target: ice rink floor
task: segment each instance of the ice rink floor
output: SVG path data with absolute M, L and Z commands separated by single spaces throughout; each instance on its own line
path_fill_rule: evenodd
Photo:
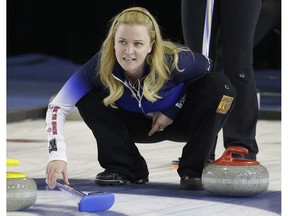
M 282 215 L 281 206 L 281 121 L 272 121 L 260 120 L 258 124 L 257 137 L 260 150 L 257 160 L 268 169 L 270 176 L 270 183 L 267 191 L 257 196 L 241 198 L 217 197 L 203 190 L 199 191 L 185 191 L 180 189 L 179 182 L 179 177 L 176 170 L 172 168 L 171 161 L 179 157 L 184 143 L 163 142 L 154 144 L 136 144 L 146 160 L 150 171 L 150 182 L 144 185 L 132 185 L 103 187 L 95 184 L 94 180 L 97 173 L 103 171 L 97 161 L 97 153 L 95 140 L 87 126 L 81 121 L 67 121 L 65 129 L 66 142 L 68 146 L 68 171 L 71 186 L 86 193 L 96 191 L 112 192 L 115 196 L 115 203 L 109 210 L 95 213 L 78 212 L 77 201 L 70 195 L 58 190 L 48 190 L 45 184 L 45 168 L 48 157 L 44 118 L 37 120 L 29 120 L 7 124 L 7 157 L 15 158 L 21 161 L 20 165 L 16 167 L 6 167 L 10 171 L 23 172 L 36 181 L 38 186 L 36 203 L 24 211 L 7 212 L 8 216 L 56 215 L 70 216 L 75 215 L 144 216 L 172 215 L 181 216 L 219 216 L 259 216 Z M 220 157 L 224 150 L 220 133 L 215 157 Z

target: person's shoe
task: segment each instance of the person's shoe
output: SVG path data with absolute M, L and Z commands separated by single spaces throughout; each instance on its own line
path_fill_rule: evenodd
M 130 183 L 139 184 L 144 184 L 148 182 L 149 182 L 149 181 L 148 177 L 146 177 L 141 179 L 130 181 Z
M 144 184 L 149 181 L 148 178 L 148 177 L 141 179 L 136 180 L 132 180 L 128 177 L 122 174 L 117 173 L 113 172 L 104 171 L 96 175 L 95 183 L 101 185 L 123 185 L 128 183 L 143 184 Z
M 177 158 L 179 159 L 173 160 L 172 159 L 172 164 L 173 168 L 178 169 L 181 157 Z M 206 164 L 211 163 L 215 160 L 215 155 L 211 155 L 206 162 Z
M 178 169 L 179 168 L 180 158 L 180 156 L 178 159 L 174 160 L 172 160 L 172 166 L 174 169 Z
M 201 177 L 190 177 L 185 175 L 181 177 L 180 183 L 181 189 L 188 190 L 202 190 L 203 188 L 202 181 Z

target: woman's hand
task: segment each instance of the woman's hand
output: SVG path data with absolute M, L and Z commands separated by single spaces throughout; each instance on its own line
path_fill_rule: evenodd
M 173 123 L 173 120 L 167 116 L 160 112 L 156 112 L 153 117 L 152 126 L 152 128 L 148 134 L 148 136 L 152 136 L 155 132 L 159 132 L 164 130 L 167 126 Z
M 56 181 L 57 181 L 59 175 L 62 174 L 64 182 L 64 184 L 70 185 L 69 184 L 68 177 L 67 164 L 65 161 L 59 160 L 54 160 L 56 161 L 51 161 L 47 164 L 46 171 L 46 181 L 49 187 L 49 188 L 54 189 L 56 185 Z

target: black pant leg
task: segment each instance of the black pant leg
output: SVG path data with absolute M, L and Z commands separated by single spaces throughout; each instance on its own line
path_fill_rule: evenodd
M 180 176 L 187 175 L 196 177 L 200 177 L 205 163 L 213 152 L 217 136 L 227 119 L 232 109 L 235 96 L 236 93 L 228 78 L 222 73 L 211 73 L 203 78 L 195 82 L 188 94 L 183 107 L 170 129 L 174 131 L 175 134 L 179 134 L 185 135 L 183 131 L 187 134 L 188 141 L 183 149 L 178 171 Z
M 201 53 L 202 51 L 202 45 L 204 28 L 205 18 L 206 4 L 206 0 L 181 0 L 181 18 L 182 24 L 183 36 L 185 43 L 186 47 L 187 46 L 193 51 Z
M 92 131 L 95 138 L 96 138 L 98 150 L 98 159 L 101 166 L 107 170 L 113 172 L 121 173 L 126 175 L 133 179 L 139 179 L 148 176 L 148 169 L 145 161 L 134 142 L 130 137 L 127 128 L 119 114 L 119 110 L 109 107 L 104 106 L 103 101 L 104 95 L 99 89 L 95 89 L 82 98 L 76 105 L 84 121 Z
M 220 15 L 222 29 L 223 43 L 224 72 L 231 81 L 232 85 L 237 89 L 237 98 L 235 102 L 235 106 L 223 129 L 225 147 L 233 145 L 246 147 L 249 151 L 248 157 L 255 159 L 258 152 L 258 146 L 255 138 L 256 134 L 256 126 L 258 118 L 258 105 L 255 80 L 253 66 L 253 48 L 254 34 L 261 6 L 261 0 L 240 0 L 222 0 L 220 5 L 221 11 Z
M 241 146 L 246 147 L 249 151 L 248 158 L 255 159 L 258 152 L 258 147 L 255 136 L 256 134 L 256 126 L 258 118 L 258 105 L 253 66 L 253 44 L 254 34 L 261 7 L 261 0 L 215 0 L 214 6 L 211 41 L 210 46 L 210 57 L 216 65 L 216 54 L 219 41 L 217 37 L 219 29 L 221 29 L 220 39 L 222 42 L 224 69 L 224 73 L 226 74 L 237 91 L 237 99 L 235 102 L 235 107 L 223 129 L 224 139 L 224 145 L 226 148 L 231 145 Z M 206 1 L 198 0 L 182 0 L 182 21 L 183 33 L 185 44 L 195 51 L 201 52 L 202 42 Z

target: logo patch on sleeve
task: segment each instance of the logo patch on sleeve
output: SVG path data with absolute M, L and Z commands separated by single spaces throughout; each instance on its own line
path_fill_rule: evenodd
M 223 114 L 227 114 L 227 113 L 231 107 L 232 103 L 234 99 L 234 98 L 229 96 L 223 95 L 223 96 L 217 108 L 216 113 Z
M 49 153 L 51 153 L 53 151 L 57 151 L 57 143 L 55 138 L 49 141 Z

